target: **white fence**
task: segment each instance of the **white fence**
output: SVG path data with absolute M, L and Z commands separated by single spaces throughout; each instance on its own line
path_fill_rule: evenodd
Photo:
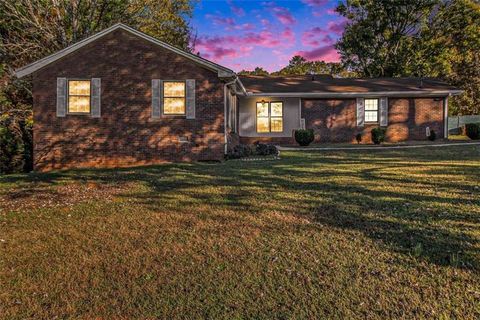
M 480 115 L 468 115 L 464 116 L 449 116 L 448 119 L 448 132 L 454 134 L 459 132 L 459 128 L 468 123 L 480 123 Z

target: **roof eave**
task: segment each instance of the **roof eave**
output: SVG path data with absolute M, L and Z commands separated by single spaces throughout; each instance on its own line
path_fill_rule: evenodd
M 453 96 L 461 94 L 464 90 L 431 90 L 429 91 L 401 91 L 355 92 L 306 92 L 265 92 L 257 93 L 247 92 L 245 96 L 256 97 L 289 97 L 312 98 L 345 98 L 368 97 L 426 97 Z

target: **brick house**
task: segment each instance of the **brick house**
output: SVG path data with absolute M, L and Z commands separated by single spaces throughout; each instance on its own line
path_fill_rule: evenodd
M 305 127 L 315 129 L 316 142 L 353 142 L 357 133 L 362 133 L 368 143 L 371 127 L 382 126 L 387 129 L 387 140 L 394 141 L 426 139 L 426 130 L 434 130 L 440 138 L 445 136 L 448 107 L 448 96 L 461 93 L 457 89 L 439 81 L 431 79 L 337 79 L 329 76 L 239 77 L 231 70 L 195 55 L 178 49 L 122 24 L 117 24 L 58 52 L 20 69 L 16 73 L 19 78 L 30 76 L 33 84 L 34 146 L 34 166 L 37 171 L 78 167 L 109 167 L 142 165 L 173 161 L 221 160 L 229 148 L 240 142 L 268 141 L 274 143 L 293 143 L 293 130 Z

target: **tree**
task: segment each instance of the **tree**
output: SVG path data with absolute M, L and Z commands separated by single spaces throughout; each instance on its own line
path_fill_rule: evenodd
M 238 73 L 240 75 L 250 75 L 263 76 L 267 76 L 270 74 L 266 70 L 260 67 L 256 67 L 253 71 L 243 70 Z
M 129 10 L 133 16 L 133 26 L 137 28 L 141 31 L 165 42 L 187 51 L 192 51 L 191 42 L 192 32 L 189 21 L 193 14 L 193 3 L 198 0 L 135 0 L 129 5 Z
M 348 22 L 344 32 L 336 46 L 341 55 L 341 59 L 347 69 L 351 69 L 366 77 L 401 76 L 434 77 L 443 79 L 465 91 L 461 96 L 453 98 L 451 102 L 450 114 L 480 114 L 480 1 L 470 0 L 447 0 L 441 1 L 427 0 L 413 1 L 399 0 L 383 1 L 363 0 L 348 0 L 338 6 L 337 10 Z
M 354 74 L 348 71 L 343 67 L 341 63 L 329 63 L 322 61 L 308 61 L 303 57 L 297 55 L 291 58 L 288 65 L 276 72 L 272 73 L 272 75 L 279 75 L 283 76 L 292 75 L 319 74 L 328 74 L 333 76 L 342 77 L 354 76 Z
M 431 20 L 422 40 L 422 48 L 423 65 L 425 65 L 429 75 L 445 79 L 450 83 L 463 89 L 465 93 L 452 99 L 450 106 L 450 114 L 457 115 L 480 114 L 480 3 L 470 0 L 456 0 L 443 3 Z
M 407 73 L 420 73 L 413 69 L 416 65 L 415 47 L 417 39 L 420 35 L 432 11 L 439 1 L 435 0 L 418 0 L 414 1 L 402 0 L 348 0 L 337 6 L 336 11 L 348 21 L 342 36 L 335 46 L 341 55 L 341 60 L 346 67 L 357 72 L 362 76 L 370 77 L 401 76 Z

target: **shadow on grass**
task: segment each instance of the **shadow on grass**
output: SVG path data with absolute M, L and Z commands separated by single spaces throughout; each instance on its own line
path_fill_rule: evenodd
M 198 206 L 211 206 L 246 214 L 261 214 L 265 212 L 310 216 L 317 223 L 354 232 L 359 232 L 397 252 L 422 258 L 432 263 L 470 269 L 480 269 L 480 263 L 477 251 L 479 239 L 468 231 L 478 230 L 480 223 L 480 203 L 477 194 L 472 193 L 472 184 L 480 185 L 480 166 L 461 162 L 478 160 L 478 149 L 470 147 L 468 152 L 462 149 L 416 151 L 336 152 L 300 152 L 285 153 L 283 160 L 271 162 L 229 162 L 217 164 L 184 163 L 121 169 L 75 170 L 0 177 L 0 184 L 10 183 L 28 192 L 17 192 L 17 196 L 25 197 L 30 192 L 52 192 L 50 187 L 71 181 L 90 183 L 120 185 L 134 182 L 146 187 L 119 195 L 153 211 L 172 210 L 179 213 L 191 213 Z M 449 178 L 468 175 L 469 186 L 460 180 Z M 441 190 L 443 194 L 424 192 L 425 189 Z

